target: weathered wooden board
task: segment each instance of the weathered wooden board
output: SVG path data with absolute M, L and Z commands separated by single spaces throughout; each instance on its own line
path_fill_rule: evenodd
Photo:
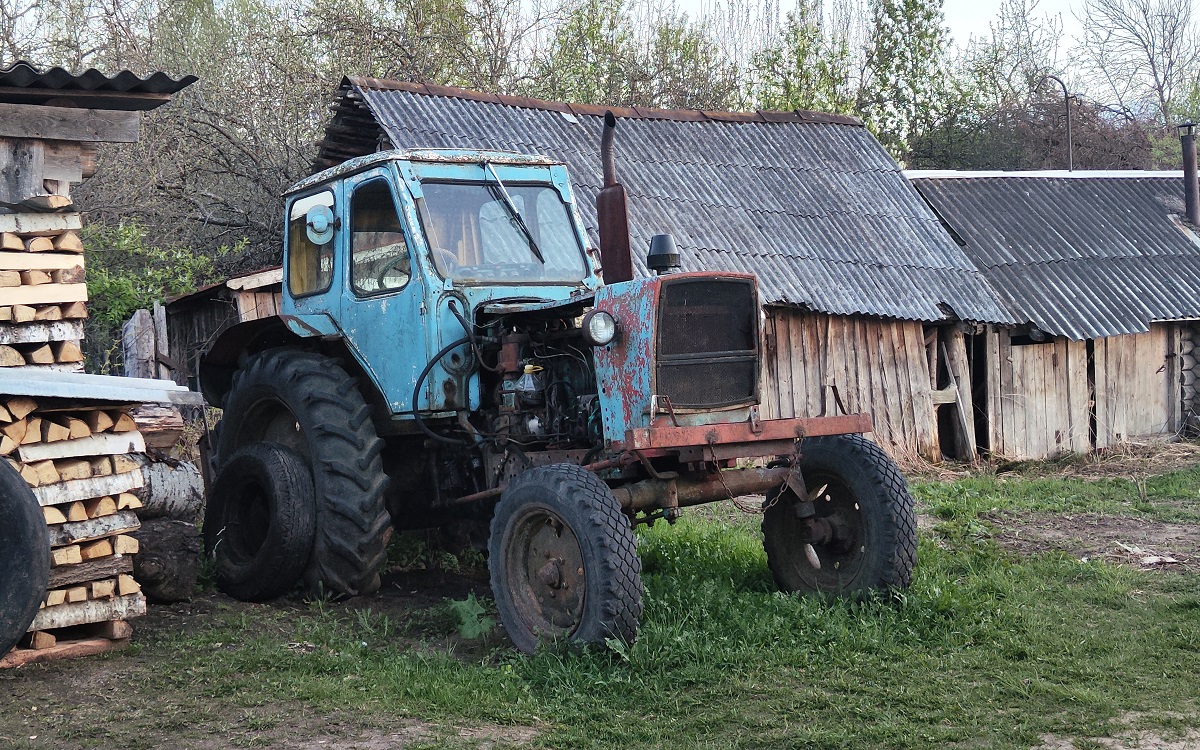
M 98 433 L 85 438 L 61 441 L 56 443 L 41 443 L 22 446 L 18 448 L 18 455 L 23 462 L 90 456 L 114 455 L 145 452 L 144 440 L 139 430 L 122 433 Z
M 71 230 L 80 230 L 82 226 L 80 214 L 76 213 L 16 213 L 14 214 L 0 214 L 0 232 L 15 233 L 30 236 L 52 236 Z
M 122 511 L 114 514 L 80 522 L 62 524 L 48 527 L 51 546 L 60 546 L 95 540 L 116 534 L 130 533 L 139 529 L 141 525 L 136 514 L 131 511 Z
M 0 105 L 0 137 L 27 139 L 45 139 L 80 142 L 134 143 L 139 140 L 141 115 L 137 112 L 5 103 Z
M 50 252 L 24 252 L 7 251 L 0 253 L 0 270 L 15 270 L 20 271 L 33 269 L 48 270 L 81 268 L 85 267 L 85 256 L 81 254 L 74 254 Z
M 81 302 L 88 300 L 86 283 L 76 283 L 74 284 L 48 284 L 0 289 L 0 305 L 33 305 Z
M 69 627 L 112 620 L 120 620 L 144 615 L 146 611 L 146 599 L 142 593 L 105 600 L 92 600 L 71 604 L 64 604 L 39 610 L 28 631 Z
M 128 638 L 116 640 L 105 638 L 91 638 L 62 642 L 44 649 L 16 649 L 0 658 L 0 669 L 16 668 L 31 664 L 70 659 L 75 659 L 97 655 L 123 648 L 129 644 Z
M 138 470 L 126 473 L 60 483 L 43 487 L 32 488 L 41 506 L 55 505 L 98 497 L 115 495 L 142 487 L 144 483 L 142 472 Z
M 43 185 L 44 146 L 38 141 L 32 140 L 0 138 L 0 205 L 12 207 L 22 205 L 31 198 L 46 195 Z M 4 116 L 0 110 L 0 136 L 5 135 Z
M 117 575 L 132 573 L 134 568 L 132 557 L 122 555 L 109 557 L 51 569 L 49 584 L 49 588 L 59 588 Z
M 82 339 L 84 335 L 84 327 L 82 321 L 59 321 L 48 323 L 31 323 L 14 326 L 0 326 L 0 345 L 5 345 L 48 342 L 53 341 L 76 341 Z

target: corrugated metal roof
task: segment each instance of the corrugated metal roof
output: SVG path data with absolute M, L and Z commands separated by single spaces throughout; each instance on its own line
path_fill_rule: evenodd
M 0 102 L 42 104 L 54 99 L 77 99 L 80 106 L 96 109 L 111 109 L 131 111 L 153 109 L 169 101 L 170 97 L 198 80 L 196 76 L 189 75 L 175 79 L 162 72 L 156 72 L 146 77 L 141 77 L 129 71 L 120 71 L 110 77 L 92 68 L 76 75 L 60 67 L 42 69 L 26 61 L 19 61 L 0 69 Z
M 1200 317 L 1200 241 L 1189 235 L 1177 219 L 1182 212 L 1182 174 L 1111 173 L 1044 176 L 1017 173 L 974 178 L 909 172 L 915 186 L 965 243 L 965 250 L 1017 318 L 1047 332 L 1077 340 L 1146 331 L 1153 321 Z
M 655 233 L 673 233 L 683 252 L 683 269 L 746 271 L 757 273 L 765 302 L 802 305 L 821 312 L 930 321 L 947 320 L 946 308 L 966 320 L 1007 323 L 1010 318 L 965 254 L 953 241 L 880 144 L 854 118 L 808 113 L 738 113 L 613 109 L 620 118 L 616 138 L 618 177 L 630 195 L 630 220 L 638 270 L 645 274 L 642 253 Z M 595 198 L 601 186 L 599 146 L 605 108 L 564 104 L 367 79 L 346 80 L 317 163 L 325 166 L 374 150 L 382 135 L 396 148 L 481 148 L 547 155 L 567 163 L 585 224 L 596 242 Z

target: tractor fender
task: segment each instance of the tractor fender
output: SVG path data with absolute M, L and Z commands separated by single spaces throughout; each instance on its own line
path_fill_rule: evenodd
M 212 406 L 221 406 L 232 385 L 233 376 L 243 358 L 251 354 L 271 348 L 298 344 L 303 338 L 290 330 L 281 316 L 276 315 L 238 323 L 224 330 L 201 357 L 198 368 L 199 386 L 206 401 Z

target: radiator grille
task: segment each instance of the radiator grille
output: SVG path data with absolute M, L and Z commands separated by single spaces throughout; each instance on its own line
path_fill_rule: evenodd
M 755 402 L 757 398 L 758 362 L 758 312 L 754 284 L 749 279 L 681 279 L 677 281 L 664 280 L 659 302 L 657 392 L 670 398 L 673 405 L 680 408 L 712 408 Z

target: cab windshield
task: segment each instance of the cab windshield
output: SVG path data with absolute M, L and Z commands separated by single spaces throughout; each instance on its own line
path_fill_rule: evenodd
M 584 257 L 567 208 L 557 190 L 551 185 L 489 182 L 475 183 L 424 181 L 422 185 L 423 201 L 422 221 L 436 268 L 442 277 L 457 282 L 496 282 L 552 284 L 579 284 L 587 275 Z M 504 195 L 505 190 L 529 231 L 528 235 L 514 216 Z

